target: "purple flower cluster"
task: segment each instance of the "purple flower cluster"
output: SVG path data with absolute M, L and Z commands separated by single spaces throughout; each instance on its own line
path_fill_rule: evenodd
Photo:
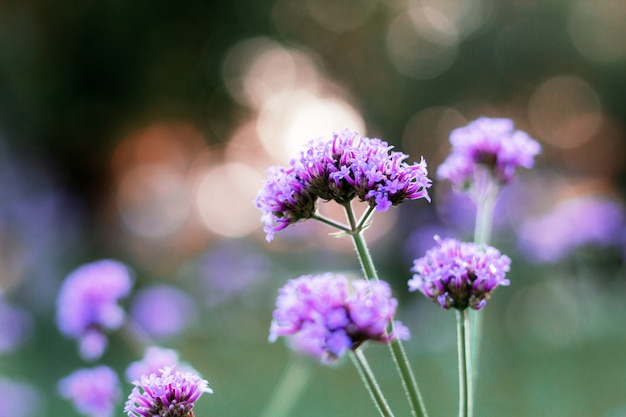
M 123 324 L 125 316 L 124 310 L 117 304 L 118 300 L 128 295 L 132 286 L 132 281 L 129 269 L 122 263 L 111 260 L 102 260 L 81 266 L 68 276 L 61 287 L 57 300 L 57 323 L 61 332 L 79 340 L 81 358 L 88 360 L 95 360 L 102 355 L 107 345 L 106 330 L 115 330 Z
M 458 188 L 467 189 L 475 182 L 477 173 L 477 166 L 485 166 L 489 171 L 491 176 L 496 182 L 501 184 L 508 183 L 513 177 L 517 167 L 532 168 L 535 156 L 540 152 L 541 148 L 538 142 L 531 138 L 523 131 L 515 130 L 513 121 L 505 118 L 493 118 L 481 117 L 465 126 L 452 131 L 450 137 L 452 148 L 450 155 L 438 168 L 437 175 L 440 179 L 447 179 Z
M 92 417 L 108 417 L 113 414 L 113 410 L 120 398 L 121 394 L 117 374 L 110 368 L 106 366 L 97 366 L 99 367 L 78 370 L 58 382 L 58 388 L 61 395 L 64 399 L 72 400 L 77 410 L 83 414 Z
M 371 340 L 385 343 L 397 339 L 408 339 L 410 333 L 401 323 L 395 322 L 394 330 L 389 334 L 388 327 L 396 312 L 397 300 L 391 297 L 391 288 L 385 281 L 374 282 L 361 279 L 349 281 L 345 276 L 329 273 L 320 275 L 306 275 L 289 281 L 280 289 L 271 325 L 269 339 L 272 343 L 280 336 L 289 336 L 291 345 L 294 349 L 319 358 L 325 363 L 330 363 L 342 356 L 347 350 L 356 348 L 366 341 Z
M 411 270 L 414 274 L 412 279 L 408 281 L 410 291 L 418 290 L 428 297 L 439 303 L 445 309 L 454 308 L 463 310 L 469 307 L 479 311 L 484 306 L 495 288 L 500 285 L 505 286 L 509 285 L 509 280 L 504 278 L 510 267 L 510 259 L 493 247 L 471 243 L 461 242 L 455 239 L 441 239 L 435 236 L 438 245 L 428 251 L 424 257 L 415 260 Z
M 165 367 L 161 372 L 143 376 L 133 382 L 134 387 L 125 405 L 124 411 L 130 417 L 152 417 L 156 416 L 167 417 L 194 417 L 193 407 L 202 394 L 214 392 L 209 387 L 208 382 L 193 372 L 182 372 L 173 367 Z
M 290 161 L 288 167 L 272 167 L 269 171 L 269 176 L 255 201 L 256 206 L 263 211 L 262 219 L 268 241 L 272 239 L 274 232 L 281 230 L 294 223 L 310 218 L 315 214 L 317 199 L 345 204 L 358 197 L 360 201 L 366 201 L 378 211 L 384 211 L 408 199 L 429 198 L 427 191 L 432 182 L 427 177 L 426 164 L 424 160 L 410 165 L 405 162 L 408 156 L 400 152 L 392 152 L 393 147 L 380 139 L 361 137 L 355 132 L 347 130 L 333 133 L 331 138 L 318 138 L 308 142 L 300 153 Z

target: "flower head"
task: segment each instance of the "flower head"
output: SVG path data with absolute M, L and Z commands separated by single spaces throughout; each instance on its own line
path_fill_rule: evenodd
M 295 349 L 319 358 L 326 363 L 332 362 L 343 355 L 347 350 L 356 348 L 367 340 L 388 342 L 397 338 L 406 339 L 409 335 L 407 329 L 399 323 L 395 323 L 395 330 L 388 334 L 387 329 L 396 312 L 397 300 L 391 297 L 391 289 L 385 281 L 350 280 L 341 275 L 327 273 L 313 276 L 306 275 L 289 281 L 279 292 L 271 326 L 269 340 L 273 342 L 280 336 L 289 336 L 291 345 Z
M 397 205 L 408 199 L 429 198 L 427 190 L 432 184 L 427 175 L 425 160 L 410 165 L 405 162 L 408 156 L 400 152 L 392 152 L 393 147 L 380 139 L 361 137 L 355 132 L 346 129 L 332 134 L 331 138 L 316 138 L 307 143 L 297 156 L 291 160 L 288 167 L 274 167 L 270 169 L 270 175 L 257 197 L 255 203 L 263 212 L 262 219 L 268 239 L 271 240 L 274 232 L 281 230 L 293 223 L 310 218 L 315 214 L 317 199 L 345 204 L 356 198 L 367 202 L 378 211 L 386 211 L 392 206 Z
M 59 381 L 58 386 L 59 391 L 62 397 L 72 401 L 79 412 L 90 417 L 108 417 L 113 414 L 113 410 L 121 395 L 117 374 L 110 368 L 106 366 L 99 366 L 94 368 L 78 370 Z
M 126 403 L 124 410 L 129 417 L 193 417 L 193 406 L 203 393 L 213 393 L 207 382 L 194 372 L 186 372 L 180 371 L 173 367 L 166 367 L 161 372 L 143 376 L 133 382 L 134 387 Z
M 106 348 L 107 340 L 104 330 L 115 330 L 123 324 L 125 316 L 124 310 L 117 304 L 118 300 L 128 295 L 132 286 L 132 282 L 129 269 L 122 263 L 111 260 L 102 260 L 81 266 L 69 275 L 64 282 L 57 299 L 57 324 L 62 333 L 80 340 L 80 353 L 83 358 L 90 360 L 99 358 Z
M 534 158 L 541 150 L 539 143 L 531 138 L 523 131 L 515 130 L 513 121 L 505 118 L 492 118 L 482 117 L 464 126 L 451 131 L 450 140 L 452 147 L 451 153 L 438 169 L 437 174 L 438 178 L 450 180 L 455 186 L 464 189 L 469 188 L 476 179 L 478 166 L 486 167 L 494 180 L 501 184 L 508 183 L 513 177 L 517 167 L 533 168 Z
M 462 310 L 468 307 L 479 310 L 484 306 L 495 288 L 500 285 L 505 286 L 509 285 L 509 280 L 504 277 L 510 266 L 510 259 L 491 246 L 461 242 L 455 239 L 441 239 L 436 235 L 437 246 L 429 250 L 424 257 L 415 260 L 411 270 L 414 274 L 412 279 L 408 281 L 410 291 L 418 290 L 428 297 L 439 303 L 445 309 L 454 308 Z

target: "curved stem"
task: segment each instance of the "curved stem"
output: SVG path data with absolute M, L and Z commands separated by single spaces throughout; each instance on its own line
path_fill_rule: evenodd
M 458 363 L 459 365 L 459 417 L 471 417 L 472 413 L 473 397 L 472 364 L 472 359 L 470 355 L 470 341 L 471 337 L 468 310 L 456 310 L 457 320 Z
M 393 417 L 393 414 L 387 402 L 361 349 L 358 348 L 350 351 L 350 356 L 363 382 L 367 389 L 379 412 L 382 417 Z
M 359 221 L 357 226 L 357 230 L 363 230 L 365 226 L 365 225 L 369 220 L 371 218 L 374 211 L 375 210 L 373 206 L 368 206 L 368 208 Z
M 291 415 L 293 407 L 301 396 L 309 382 L 311 374 L 311 364 L 302 357 L 292 356 L 280 380 L 274 390 L 270 399 L 261 413 L 260 417 L 285 417 Z
M 417 384 L 401 341 L 397 339 L 388 344 L 394 361 L 398 370 L 412 413 L 413 417 L 427 417 L 426 410 Z M 375 267 L 361 229 L 358 229 L 354 218 L 354 214 L 350 205 L 345 205 L 346 215 L 352 228 L 350 235 L 356 250 L 364 274 L 367 279 L 377 281 L 379 280 Z M 392 322 L 389 326 L 393 326 Z
M 323 216 L 318 213 L 317 213 L 312 216 L 312 220 L 313 219 L 317 220 L 325 224 L 340 230 L 346 233 L 351 233 L 351 229 L 348 227 L 344 225 L 329 218 Z

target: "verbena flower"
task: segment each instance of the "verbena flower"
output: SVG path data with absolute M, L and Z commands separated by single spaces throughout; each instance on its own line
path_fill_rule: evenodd
M 356 348 L 366 341 L 371 340 L 385 343 L 398 338 L 406 340 L 409 336 L 408 330 L 401 323 L 395 322 L 394 331 L 389 333 L 387 329 L 396 312 L 397 300 L 391 297 L 391 288 L 385 281 L 349 280 L 343 275 L 328 273 L 320 275 L 306 275 L 289 281 L 279 290 L 270 330 L 269 340 L 273 343 L 279 336 L 288 336 L 292 347 L 297 350 L 321 359 L 325 363 L 330 363 L 342 356 L 347 350 Z
M 111 260 L 102 260 L 81 266 L 68 276 L 61 287 L 57 300 L 57 324 L 61 332 L 80 341 L 80 355 L 87 360 L 93 360 L 99 358 L 106 348 L 107 342 L 105 331 L 118 329 L 123 323 L 125 316 L 124 310 L 118 305 L 118 300 L 128 295 L 132 286 L 132 282 L 129 269 L 122 263 Z
M 515 130 L 513 121 L 505 118 L 493 118 L 481 117 L 471 122 L 467 125 L 453 130 L 450 135 L 451 152 L 447 159 L 440 165 L 437 171 L 437 176 L 441 179 L 446 179 L 459 188 L 467 189 L 476 181 L 479 167 L 485 167 L 496 182 L 501 184 L 508 183 L 513 177 L 517 167 L 532 168 L 535 156 L 540 152 L 541 148 L 538 142 L 531 138 L 523 131 Z
M 510 267 L 510 259 L 491 246 L 462 242 L 455 239 L 441 239 L 435 236 L 438 245 L 428 251 L 424 257 L 415 260 L 411 270 L 414 274 L 412 279 L 408 281 L 410 291 L 418 290 L 441 305 L 445 309 L 454 308 L 462 311 L 468 307 L 479 310 L 485 305 L 493 290 L 498 286 L 509 286 L 509 280 L 504 278 Z
M 173 367 L 166 367 L 161 372 L 143 376 L 133 382 L 134 386 L 123 411 L 130 417 L 194 417 L 193 408 L 195 403 L 203 393 L 213 393 L 207 382 L 194 372 L 186 372 L 180 371 Z
M 2 394 L 2 401 L 0 405 L 0 416 L 21 417 L 32 417 L 42 415 L 42 407 L 41 394 L 35 387 L 28 383 L 24 382 L 11 380 L 0 376 L 0 391 Z
M 315 214 L 317 200 L 334 201 L 340 204 L 346 204 L 355 198 L 367 202 L 378 211 L 386 211 L 392 206 L 397 205 L 408 199 L 429 198 L 427 190 L 431 185 L 424 160 L 410 165 L 405 162 L 408 156 L 400 152 L 392 152 L 393 146 L 379 139 L 362 137 L 355 132 L 346 129 L 339 132 L 334 132 L 330 138 L 317 138 L 307 143 L 297 156 L 290 160 L 288 167 L 272 167 L 269 171 L 269 176 L 255 201 L 256 206 L 263 211 L 262 219 L 268 241 L 272 239 L 274 233 L 294 223 L 311 218 Z
M 62 397 L 72 401 L 79 412 L 85 415 L 93 417 L 107 417 L 111 416 L 116 405 L 120 398 L 121 394 L 118 376 L 112 369 L 106 366 L 99 366 L 94 368 L 77 370 L 68 376 L 59 381 L 58 386 L 59 391 Z

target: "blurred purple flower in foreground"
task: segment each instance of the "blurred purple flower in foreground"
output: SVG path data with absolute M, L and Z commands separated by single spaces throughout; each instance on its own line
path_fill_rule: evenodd
M 59 381 L 58 386 L 59 391 L 62 397 L 72 401 L 79 412 L 90 417 L 108 417 L 113 415 L 113 410 L 120 398 L 121 394 L 118 376 L 112 369 L 106 366 L 99 366 L 97 367 L 77 370 L 68 376 Z
M 479 310 L 484 306 L 495 288 L 500 285 L 505 286 L 509 285 L 509 281 L 505 277 L 510 267 L 510 259 L 505 255 L 501 255 L 498 250 L 490 246 L 461 242 L 455 239 L 441 239 L 436 235 L 437 246 L 429 250 L 424 257 L 415 260 L 411 270 L 414 274 L 412 279 L 408 281 L 410 291 L 418 290 L 428 297 L 439 303 L 444 309 L 455 308 L 461 311 L 468 307 Z
M 534 158 L 541 150 L 539 143 L 531 138 L 523 131 L 515 130 L 513 121 L 505 118 L 493 118 L 481 117 L 465 126 L 453 130 L 450 135 L 451 152 L 447 159 L 440 165 L 437 171 L 437 176 L 441 179 L 447 179 L 458 188 L 466 190 L 479 180 L 478 166 L 486 167 L 490 173 L 490 177 L 500 184 L 508 183 L 513 177 L 517 167 L 533 168 Z
M 196 319 L 197 313 L 194 301 L 187 293 L 180 289 L 173 286 L 163 284 L 159 284 L 141 290 L 135 297 L 130 310 L 131 315 L 136 324 L 138 325 L 152 337 L 159 339 L 171 337 L 178 335 L 187 329 Z
M 361 279 L 349 281 L 345 276 L 329 273 L 319 275 L 306 275 L 289 281 L 279 290 L 270 330 L 269 340 L 273 342 L 280 336 L 290 336 L 289 340 L 294 349 L 319 358 L 325 363 L 330 363 L 342 356 L 347 350 L 356 348 L 366 341 L 371 340 L 385 343 L 397 338 L 408 339 L 409 335 L 408 330 L 400 323 L 396 322 L 395 331 L 389 335 L 387 329 L 396 312 L 397 300 L 391 297 L 391 289 L 385 281 L 374 282 Z
M 151 374 L 133 382 L 134 387 L 123 410 L 131 417 L 151 417 L 155 416 L 172 417 L 194 417 L 193 408 L 195 403 L 203 393 L 212 393 L 207 381 L 203 379 L 194 372 L 182 372 L 170 367 L 166 367 L 161 374 Z
M 2 394 L 2 401 L 0 401 L 0 416 L 5 417 L 32 417 L 36 415 L 40 415 L 40 394 L 36 389 L 27 383 L 13 381 L 0 376 L 0 391 Z
M 126 377 L 129 382 L 140 379 L 144 375 L 146 376 L 155 373 L 159 373 L 167 367 L 174 367 L 178 365 L 179 357 L 177 351 L 156 346 L 151 346 L 146 349 L 143 359 L 132 363 L 126 368 Z
M 345 204 L 358 197 L 360 201 L 366 201 L 378 211 L 386 211 L 393 205 L 397 205 L 408 199 L 429 198 L 427 189 L 432 183 L 427 177 L 426 164 L 424 160 L 410 165 L 404 162 L 409 156 L 399 152 L 392 152 L 393 147 L 379 139 L 362 137 L 348 129 L 333 133 L 331 138 L 318 138 L 308 142 L 298 156 L 291 160 L 288 167 L 272 167 L 269 171 L 270 175 L 254 202 L 263 212 L 262 219 L 268 242 L 272 239 L 274 232 L 282 230 L 293 223 L 313 217 L 316 211 L 316 203 L 317 199 Z
M 57 300 L 57 323 L 61 332 L 79 340 L 81 357 L 86 360 L 95 360 L 102 355 L 107 345 L 106 330 L 115 330 L 123 325 L 125 316 L 124 310 L 117 304 L 118 300 L 128 295 L 133 285 L 128 267 L 119 262 L 111 260 L 102 260 L 81 266 L 68 276 L 61 287 Z
M 27 311 L 14 307 L 9 304 L 0 296 L 0 354 L 11 352 L 25 342 L 32 332 L 33 324 L 32 318 Z
M 585 196 L 567 200 L 559 203 L 550 213 L 540 217 L 527 219 L 521 226 L 519 232 L 519 244 L 523 252 L 533 260 L 537 262 L 556 262 L 564 258 L 577 249 L 586 245 L 593 245 L 603 247 L 618 246 L 623 243 L 626 236 L 626 217 L 623 205 L 617 201 L 606 197 L 594 196 Z

